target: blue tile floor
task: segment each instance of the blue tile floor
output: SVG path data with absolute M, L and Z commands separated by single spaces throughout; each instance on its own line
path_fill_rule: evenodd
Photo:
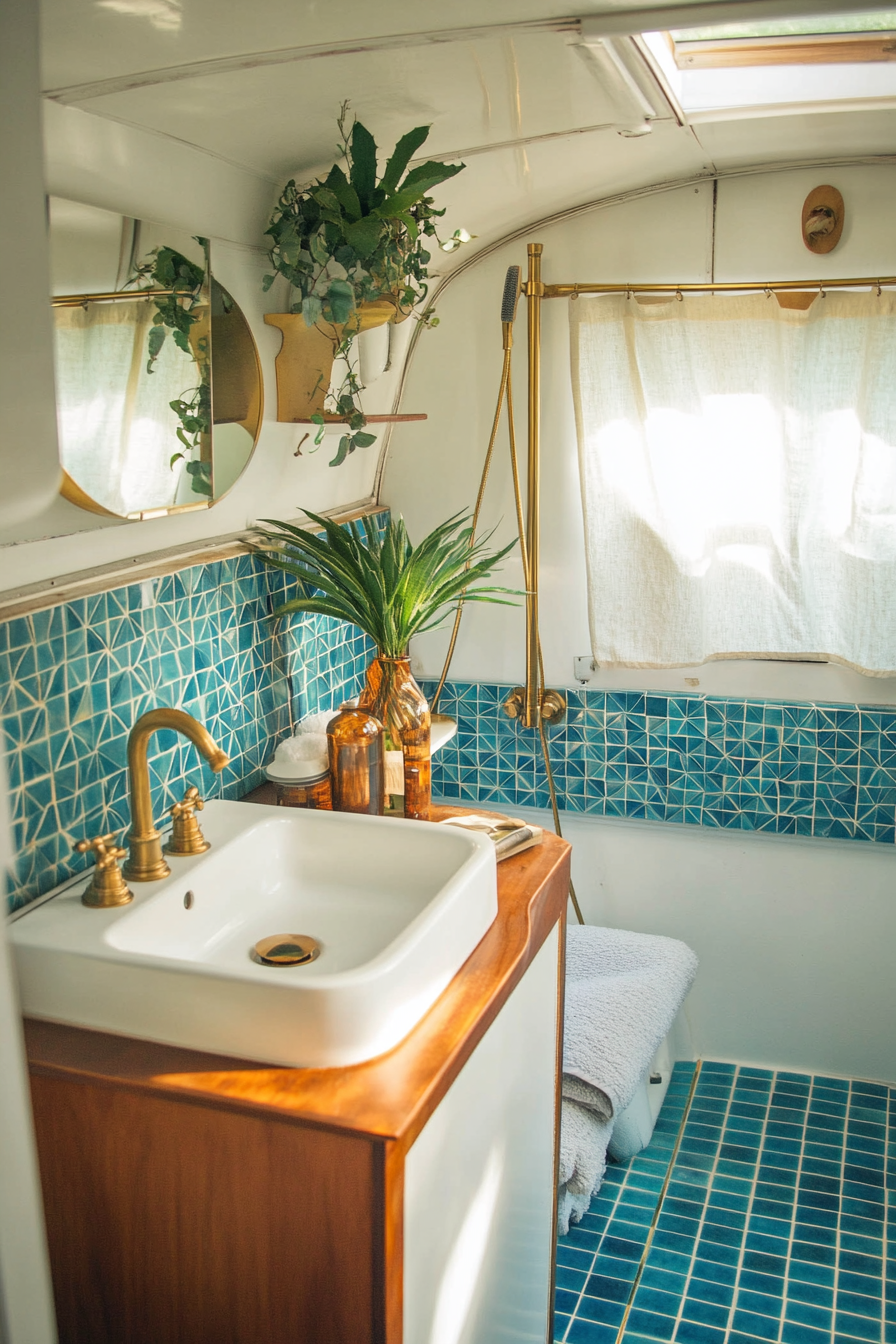
M 703 1062 L 677 1065 L 650 1146 L 627 1163 L 611 1167 L 584 1220 L 558 1241 L 555 1340 L 579 1344 L 641 1344 L 646 1341 L 679 1341 L 683 1344 L 740 1344 L 744 1341 L 777 1341 L 781 1344 L 837 1344 L 856 1341 L 896 1344 L 896 1089 L 877 1084 Z

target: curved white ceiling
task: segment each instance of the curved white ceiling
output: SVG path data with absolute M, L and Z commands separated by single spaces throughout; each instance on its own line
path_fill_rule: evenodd
M 287 176 L 309 177 L 332 161 L 339 103 L 347 97 L 386 153 L 409 126 L 432 123 L 426 156 L 463 157 L 468 169 L 439 190 L 447 232 L 465 226 L 482 246 L 523 223 L 587 200 L 651 183 L 753 163 L 888 154 L 896 142 L 896 109 L 756 109 L 747 120 L 703 113 L 698 124 L 681 126 L 627 38 L 619 46 L 638 84 L 658 112 L 651 133 L 633 140 L 618 133 L 636 121 L 637 96 L 627 96 L 607 62 L 586 58 L 577 23 L 562 0 L 455 0 L 450 6 L 423 0 L 411 9 L 392 0 L 255 0 L 43 0 L 44 86 L 50 98 L 106 120 L 130 124 L 250 170 L 270 183 L 271 200 Z M 578 16 L 605 16 L 598 22 L 624 27 L 633 0 L 602 4 L 581 5 Z M 749 0 L 765 12 L 806 10 L 811 0 Z M 812 9 L 834 8 L 830 0 L 813 0 Z M 725 3 L 725 14 L 734 18 L 741 5 Z

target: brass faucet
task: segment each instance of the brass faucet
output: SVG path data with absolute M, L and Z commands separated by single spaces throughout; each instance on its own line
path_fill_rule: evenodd
M 172 729 L 188 737 L 205 757 L 213 771 L 220 772 L 230 759 L 215 743 L 203 725 L 186 712 L 170 708 L 159 708 L 143 714 L 134 725 L 128 738 L 128 755 L 131 825 L 127 839 L 130 855 L 123 869 L 124 876 L 133 881 L 153 881 L 166 877 L 171 871 L 162 854 L 161 837 L 153 822 L 148 761 L 148 742 L 152 734 L 161 729 Z

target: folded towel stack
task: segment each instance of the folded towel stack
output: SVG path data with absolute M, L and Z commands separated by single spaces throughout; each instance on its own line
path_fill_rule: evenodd
M 665 937 L 590 926 L 569 928 L 567 943 L 567 970 L 562 1097 L 559 1222 L 561 1234 L 567 1232 L 569 1220 L 579 1221 L 603 1178 L 614 1117 L 628 1107 L 656 1051 L 666 1037 L 697 972 L 697 957 L 684 943 Z

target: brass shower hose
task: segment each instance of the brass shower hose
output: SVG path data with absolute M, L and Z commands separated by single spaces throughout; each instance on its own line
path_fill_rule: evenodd
M 514 425 L 511 364 L 512 348 L 512 324 L 504 321 L 504 356 L 496 408 L 471 522 L 470 547 L 474 545 L 503 406 L 506 400 L 509 438 L 509 446 L 519 544 L 525 585 L 530 589 L 529 566 Z M 543 718 L 539 712 L 538 727 L 541 750 L 546 769 L 555 833 L 562 838 L 556 789 Z M 430 706 L 435 710 L 445 684 L 453 657 L 462 617 L 464 603 L 462 596 L 458 603 L 448 649 L 439 682 Z M 570 877 L 569 894 L 579 925 L 584 922 L 573 883 Z M 544 687 L 544 672 L 540 633 L 538 639 L 539 691 Z

